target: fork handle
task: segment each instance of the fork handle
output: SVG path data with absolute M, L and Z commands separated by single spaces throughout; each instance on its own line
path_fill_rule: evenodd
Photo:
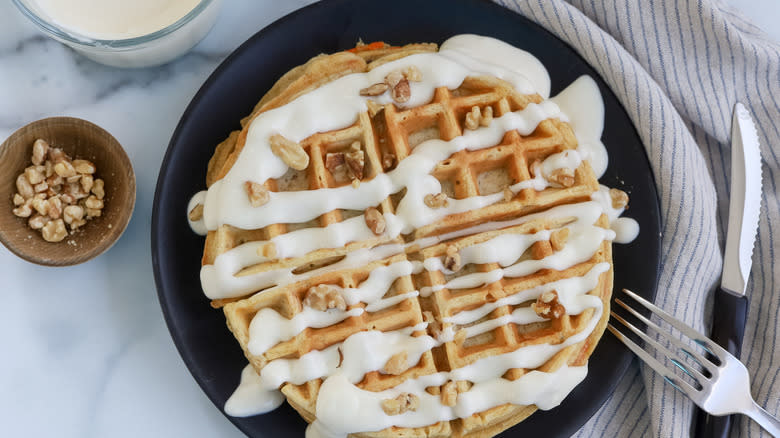
M 745 414 L 747 415 L 759 424 L 759 425 L 773 436 L 780 438 L 780 420 L 774 417 L 770 414 L 754 401 L 752 409 L 749 409 Z
M 713 311 L 713 321 L 710 339 L 718 344 L 739 359 L 740 355 L 747 313 L 748 299 L 743 296 L 737 297 L 720 287 L 715 293 Z M 733 418 L 730 414 L 726 416 L 716 416 L 710 415 L 699 409 L 695 438 L 728 438 Z

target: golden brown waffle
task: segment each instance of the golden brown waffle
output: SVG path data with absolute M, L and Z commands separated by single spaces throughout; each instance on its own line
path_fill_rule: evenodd
M 466 236 L 424 248 L 408 245 L 406 252 L 353 269 L 328 271 L 301 281 L 241 299 L 213 301 L 214 306 L 224 306 L 227 323 L 258 373 L 271 359 L 292 358 L 342 342 L 352 334 L 367 330 L 390 331 L 421 324 L 429 311 L 436 322 L 414 335 L 430 334 L 450 326 L 441 319 L 539 285 L 584 274 L 600 262 L 612 263 L 610 241 L 604 241 L 592 259 L 563 271 L 545 269 L 524 277 L 509 278 L 474 289 L 441 290 L 427 297 L 408 298 L 391 307 L 374 313 L 366 312 L 325 328 L 308 328 L 290 340 L 275 345 L 258 357 L 248 351 L 250 321 L 259 310 L 269 307 L 288 319 L 302 311 L 304 298 L 310 287 L 324 283 L 355 288 L 377 267 L 405 260 L 419 261 L 444 255 L 448 244 L 462 248 L 509 233 L 533 234 L 541 230 L 561 228 L 567 222 L 538 219 L 515 226 Z M 351 182 L 330 173 L 324 164 L 326 153 L 346 151 L 355 140 L 360 142 L 366 155 L 364 182 L 394 167 L 383 167 L 383 157 L 392 154 L 397 162 L 406 158 L 419 143 L 430 138 L 451 139 L 463 133 L 466 114 L 474 107 L 491 107 L 496 117 L 541 101 L 541 96 L 520 94 L 504 81 L 490 77 L 468 77 L 458 89 L 437 88 L 431 103 L 403 110 L 391 104 L 375 114 L 361 112 L 356 123 L 344 129 L 312 135 L 301 143 L 311 159 L 306 171 L 291 170 L 281 178 L 265 183 L 270 191 L 306 190 L 347 185 Z M 444 192 L 457 199 L 500 192 L 507 186 L 532 178 L 531 162 L 578 146 L 569 124 L 551 118 L 540 123 L 533 133 L 524 137 L 516 131 L 507 132 L 500 144 L 487 149 L 459 152 L 439 163 L 431 174 L 441 181 Z M 563 315 L 548 322 L 518 326 L 510 323 L 469 339 L 448 342 L 423 354 L 419 362 L 398 376 L 371 372 L 357 386 L 374 392 L 393 387 L 407 379 L 462 367 L 484 357 L 510 352 L 524 346 L 545 343 L 557 344 L 584 329 L 593 314 L 592 308 L 576 316 Z M 556 206 L 589 200 L 599 184 L 586 161 L 576 170 L 574 186 L 564 188 L 524 189 L 508 200 L 479 209 L 452 215 L 395 240 L 401 243 L 458 230 L 481 223 L 515 218 Z M 345 74 L 368 70 L 388 59 L 395 59 L 422 50 L 430 50 L 430 46 L 415 45 L 409 48 L 385 48 L 382 56 L 346 53 L 317 57 L 287 74 L 260 103 L 250 118 L 290 101 L 297 96 Z M 392 428 L 354 436 L 389 437 L 491 436 L 527 418 L 537 407 L 507 404 L 464 418 L 416 429 Z M 208 234 L 202 263 L 211 265 L 217 256 L 245 242 L 263 241 L 299 228 L 330 225 L 363 212 L 333 210 L 306 224 L 274 224 L 259 230 L 242 230 L 225 225 Z M 605 309 L 595 330 L 582 342 L 563 349 L 537 370 L 548 372 L 565 365 L 584 365 L 605 328 L 612 284 L 612 269 L 600 275 L 599 286 L 589 293 L 602 299 Z M 243 269 L 238 275 L 245 275 L 283 267 L 305 271 L 334 262 L 351 251 L 384 243 L 378 238 L 350 243 L 343 248 L 318 250 L 294 259 L 273 260 Z M 440 270 L 399 277 L 384 296 L 388 297 L 445 283 L 452 277 L 496 269 L 498 264 L 472 264 L 447 277 Z M 233 133 L 217 150 L 209 166 L 209 185 L 227 173 L 246 140 L 247 119 L 241 132 Z M 321 378 L 300 385 L 284 384 L 281 389 L 288 401 L 307 421 L 313 421 Z M 538 242 L 522 257 L 542 257 L 554 251 L 549 241 Z M 394 194 L 376 206 L 383 212 L 394 212 L 400 196 Z M 509 314 L 518 306 L 503 306 L 482 319 L 494 319 Z M 503 377 L 514 380 L 531 370 L 511 369 Z M 608 228 L 607 218 L 603 215 L 596 225 Z

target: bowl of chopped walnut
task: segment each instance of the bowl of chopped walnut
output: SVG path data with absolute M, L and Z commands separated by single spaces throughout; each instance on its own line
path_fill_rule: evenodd
M 105 130 L 85 120 L 67 117 L 53 117 L 30 123 L 12 134 L 0 147 L 0 240 L 11 252 L 33 263 L 49 266 L 66 266 L 78 264 L 93 258 L 108 250 L 124 231 L 132 215 L 135 202 L 135 178 L 131 163 L 119 142 Z

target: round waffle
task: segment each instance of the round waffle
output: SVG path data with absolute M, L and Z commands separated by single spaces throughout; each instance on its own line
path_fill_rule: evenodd
M 624 195 L 601 188 L 574 131 L 553 103 L 489 69 L 472 71 L 453 83 L 425 82 L 432 69 L 452 61 L 469 64 L 455 48 L 439 59 L 436 45 L 421 43 L 398 48 L 376 43 L 345 52 L 319 56 L 285 74 L 236 130 L 217 148 L 207 171 L 209 192 L 194 197 L 191 207 L 205 202 L 204 218 L 191 214 L 192 221 L 208 229 L 200 279 L 214 307 L 224 307 L 227 323 L 257 374 L 251 375 L 257 391 L 281 391 L 289 403 L 310 423 L 313 436 L 491 436 L 525 419 L 538 408 L 552 409 L 585 376 L 587 360 L 605 328 L 612 285 L 611 223 L 626 205 Z M 353 90 L 364 103 L 350 123 L 297 137 L 273 118 L 286 111 L 295 123 L 329 109 L 305 105 L 336 86 L 335 96 L 362 80 L 366 83 Z M 251 147 L 272 150 L 286 165 L 272 177 L 249 179 L 233 167 L 254 157 Z M 242 215 L 219 212 L 225 201 L 245 203 Z M 294 153 L 285 157 L 279 148 L 305 152 L 305 167 Z M 223 187 L 240 184 L 232 195 Z

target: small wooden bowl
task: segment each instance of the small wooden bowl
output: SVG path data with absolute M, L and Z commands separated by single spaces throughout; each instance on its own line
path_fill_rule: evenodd
M 0 147 L 0 241 L 13 253 L 30 262 L 48 266 L 66 266 L 78 264 L 94 258 L 109 249 L 125 230 L 134 209 L 136 193 L 135 177 L 130 160 L 117 140 L 105 130 L 85 120 L 67 117 L 54 117 L 33 122 L 23 127 L 10 136 Z M 97 169 L 95 177 L 105 180 L 105 191 L 104 208 L 100 217 L 94 218 L 60 242 L 52 243 L 44 240 L 39 231 L 29 228 L 26 218 L 16 217 L 12 211 L 14 207 L 12 199 L 17 190 L 15 181 L 18 175 L 31 165 L 32 145 L 39 138 L 46 140 L 53 147 L 59 147 L 74 159 L 86 159 L 92 161 Z

